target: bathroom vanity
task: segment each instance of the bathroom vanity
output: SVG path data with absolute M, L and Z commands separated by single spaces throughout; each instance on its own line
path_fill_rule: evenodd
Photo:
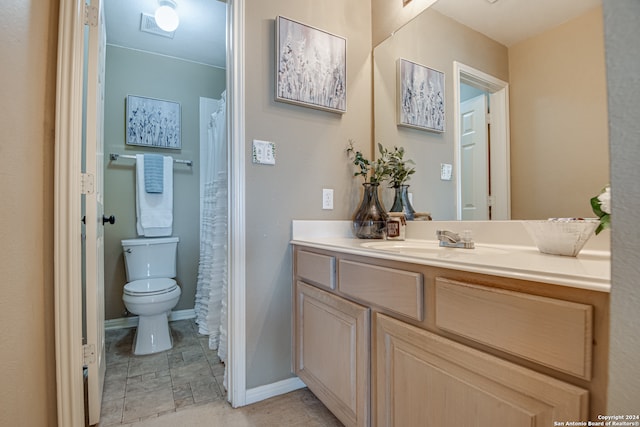
M 597 420 L 597 415 L 606 413 L 609 306 L 609 257 L 607 251 L 587 250 L 576 258 L 540 254 L 532 245 L 478 244 L 475 250 L 439 248 L 435 240 L 409 239 L 404 242 L 358 240 L 349 237 L 348 232 L 323 234 L 307 222 L 294 223 L 293 244 L 293 370 L 346 426 L 548 426 L 554 422 Z M 415 225 L 413 235 L 430 234 L 433 224 Z

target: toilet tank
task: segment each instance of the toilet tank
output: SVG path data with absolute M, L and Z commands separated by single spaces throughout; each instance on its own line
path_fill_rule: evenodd
M 176 278 L 176 265 L 177 245 L 179 241 L 178 237 L 168 237 L 166 238 L 144 238 L 121 240 L 122 248 L 123 248 L 127 279 L 128 282 L 141 279 L 150 278 Z

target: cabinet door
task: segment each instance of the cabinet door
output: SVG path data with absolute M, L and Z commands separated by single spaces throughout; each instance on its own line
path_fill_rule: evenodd
M 296 282 L 295 337 L 295 372 L 309 388 L 345 426 L 367 426 L 369 417 L 369 336 L 370 332 L 369 319 L 369 309 L 303 283 Z
M 375 384 L 374 410 L 378 426 L 492 427 L 497 426 L 522 427 L 540 427 L 553 425 L 553 421 L 586 420 L 588 416 L 588 391 L 579 388 L 419 329 L 383 315 L 377 314 L 375 322 L 376 333 L 375 344 Z

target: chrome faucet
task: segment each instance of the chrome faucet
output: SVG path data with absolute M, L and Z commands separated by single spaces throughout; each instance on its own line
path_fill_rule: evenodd
M 475 246 L 473 241 L 471 238 L 471 233 L 469 230 L 465 230 L 462 236 L 454 232 L 447 230 L 437 230 L 436 232 L 439 242 L 439 247 L 459 248 L 470 249 L 474 249 Z

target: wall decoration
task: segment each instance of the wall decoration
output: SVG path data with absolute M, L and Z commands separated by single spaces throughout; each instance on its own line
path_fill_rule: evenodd
M 346 113 L 346 39 L 312 27 L 278 16 L 276 20 L 276 65 L 275 100 L 339 113 Z
M 444 132 L 445 124 L 445 90 L 444 73 L 401 58 L 398 61 L 397 79 L 398 83 L 397 121 L 398 125 L 438 132 Z
M 138 96 L 128 95 L 126 102 L 126 144 L 153 147 L 158 148 L 181 149 L 181 111 L 179 103 Z

